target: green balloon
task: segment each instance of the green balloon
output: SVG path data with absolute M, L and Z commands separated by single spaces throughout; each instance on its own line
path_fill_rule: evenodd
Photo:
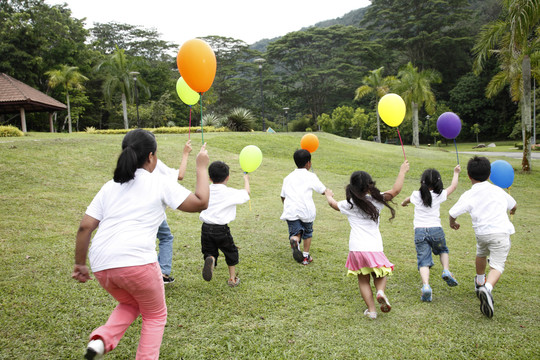
M 196 91 L 192 90 L 182 77 L 180 77 L 176 83 L 176 87 L 177 93 L 182 101 L 186 104 L 191 106 L 192 105 L 196 104 L 199 100 L 200 96 Z
M 263 156 L 261 150 L 257 146 L 253 145 L 249 145 L 244 147 L 240 153 L 239 158 L 240 165 L 243 171 L 247 173 L 250 173 L 256 170 L 260 165 L 262 161 Z

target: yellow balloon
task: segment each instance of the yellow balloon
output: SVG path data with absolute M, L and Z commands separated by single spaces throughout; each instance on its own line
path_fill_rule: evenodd
M 390 93 L 383 96 L 380 100 L 378 104 L 378 111 L 381 118 L 386 124 L 392 127 L 396 127 L 401 124 L 405 116 L 406 111 L 406 107 L 405 103 L 402 98 L 398 94 Z

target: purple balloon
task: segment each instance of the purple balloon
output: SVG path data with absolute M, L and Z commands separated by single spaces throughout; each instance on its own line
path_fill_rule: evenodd
M 438 117 L 437 124 L 437 128 L 440 134 L 444 137 L 448 139 L 455 139 L 459 134 L 461 130 L 461 121 L 459 117 L 455 113 L 451 112 L 445 112 Z

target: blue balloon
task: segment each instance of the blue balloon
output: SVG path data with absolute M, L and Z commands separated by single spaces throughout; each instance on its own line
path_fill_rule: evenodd
M 502 160 L 495 160 L 491 165 L 491 172 L 490 179 L 492 183 L 502 188 L 509 188 L 513 184 L 514 178 L 514 170 L 512 166 L 506 161 Z

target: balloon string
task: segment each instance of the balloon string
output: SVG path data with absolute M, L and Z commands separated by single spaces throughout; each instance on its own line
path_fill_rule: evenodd
M 201 115 L 201 130 L 202 142 L 204 145 L 204 139 L 203 122 L 203 107 L 202 102 L 203 104 L 203 92 L 200 93 L 200 97 Z
M 401 136 L 399 130 L 399 128 L 396 128 L 397 130 L 400 141 L 401 144 L 404 157 L 405 160 L 407 160 L 405 153 L 403 144 Z
M 249 201 L 249 207 L 250 211 L 252 211 L 251 202 L 251 198 Z
M 190 110 L 189 117 L 189 121 L 188 136 L 188 141 L 190 138 L 191 122 L 192 110 L 191 112 L 192 108 L 192 107 L 193 106 L 189 105 Z
M 459 158 L 458 153 L 457 146 L 455 138 L 454 137 L 454 142 L 456 153 L 457 161 L 458 166 L 459 164 Z

